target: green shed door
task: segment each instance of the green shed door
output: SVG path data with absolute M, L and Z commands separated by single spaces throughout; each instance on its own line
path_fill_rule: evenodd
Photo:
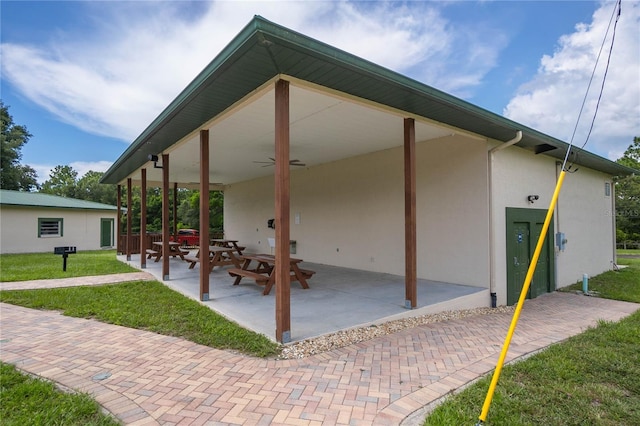
M 101 224 L 100 247 L 113 247 L 114 243 L 114 219 L 108 218 L 101 218 Z
M 537 209 L 506 208 L 506 223 L 507 239 L 506 243 L 507 261 L 507 304 L 512 305 L 518 302 L 524 282 L 546 215 L 546 210 Z M 555 290 L 554 273 L 554 257 L 553 246 L 548 242 L 552 240 L 554 234 L 552 221 L 548 230 L 530 287 L 526 298 L 534 298 L 538 296 Z

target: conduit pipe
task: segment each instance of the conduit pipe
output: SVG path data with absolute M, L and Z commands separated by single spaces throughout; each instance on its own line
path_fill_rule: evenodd
M 519 142 L 522 138 L 522 131 L 518 130 L 515 137 L 489 150 L 488 169 L 488 193 L 489 215 L 489 263 L 490 285 L 491 307 L 495 308 L 497 306 L 497 302 L 495 270 L 496 269 L 495 260 L 494 233 L 494 218 L 493 195 L 493 164 L 494 154 Z
M 554 247 L 555 267 L 553 272 L 554 274 L 554 282 L 557 287 L 560 266 L 559 260 L 560 254 L 560 249 L 556 240 L 555 249 Z M 556 235 L 562 231 L 560 209 L 560 201 L 559 199 L 555 209 L 554 215 L 555 219 L 555 225 Z M 562 171 L 563 165 L 562 161 L 556 161 L 556 174 L 555 179 L 557 184 L 560 175 Z

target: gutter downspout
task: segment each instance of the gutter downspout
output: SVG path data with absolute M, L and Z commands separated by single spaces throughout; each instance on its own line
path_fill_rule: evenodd
M 489 150 L 488 169 L 488 183 L 489 223 L 489 264 L 490 284 L 491 306 L 493 308 L 497 307 L 497 301 L 495 277 L 495 257 L 494 234 L 494 219 L 493 196 L 493 168 L 494 154 L 519 142 L 522 138 L 522 131 L 518 130 L 514 138 L 499 145 Z
M 555 286 L 554 291 L 558 286 L 559 268 L 560 248 L 557 241 L 554 248 L 555 264 L 554 271 L 554 284 Z M 560 209 L 560 199 L 559 196 L 557 201 L 554 214 L 555 214 L 555 225 L 556 237 L 561 232 Z M 562 167 L 563 163 L 557 160 L 556 165 L 556 186 L 559 179 L 560 175 L 562 171 Z
M 617 216 L 616 211 L 615 182 L 613 179 L 610 184 L 611 209 L 612 221 L 613 244 L 612 251 L 612 256 L 613 260 L 612 269 L 617 271 L 617 222 L 616 224 Z

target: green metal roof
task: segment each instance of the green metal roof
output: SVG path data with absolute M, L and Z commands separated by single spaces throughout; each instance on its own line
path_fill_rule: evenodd
M 519 129 L 524 134 L 517 146 L 560 159 L 564 158 L 568 144 L 407 77 L 291 30 L 256 16 L 144 131 L 115 162 L 102 178 L 102 183 L 119 183 L 148 161 L 147 156 L 163 151 L 210 120 L 265 83 L 280 74 L 287 75 L 380 104 L 384 105 L 492 139 L 506 141 L 511 140 Z M 636 171 L 579 148 L 573 148 L 574 155 L 570 158 L 578 164 L 613 175 L 627 175 Z
M 8 190 L 0 190 L 0 205 L 8 205 L 28 207 L 38 207 L 87 210 L 102 210 L 117 211 L 117 207 L 111 205 L 88 201 L 74 199 L 42 193 L 14 191 Z

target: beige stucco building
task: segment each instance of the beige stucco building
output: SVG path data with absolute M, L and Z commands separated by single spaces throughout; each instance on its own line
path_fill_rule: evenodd
M 113 248 L 115 244 L 115 223 L 117 215 L 116 207 L 104 204 L 66 198 L 47 194 L 0 190 L 0 253 L 16 253 L 53 252 L 55 247 L 73 246 L 80 251 Z
M 486 290 L 482 305 L 515 303 L 564 163 L 566 177 L 530 289 L 531 298 L 612 268 L 615 258 L 615 231 L 612 177 L 634 171 L 578 148 L 561 141 L 256 16 L 135 141 L 104 175 L 103 181 L 124 188 L 162 186 L 166 199 L 171 186 L 225 191 L 224 234 L 238 240 L 252 252 L 269 252 L 268 238 L 276 238 L 277 257 L 297 256 L 316 263 L 406 276 L 406 288 L 397 290 L 409 308 L 415 308 L 415 278 L 474 286 Z M 279 332 L 287 333 L 287 286 L 277 286 L 276 305 Z M 208 298 L 208 276 L 201 274 L 201 298 Z M 168 262 L 162 276 L 169 277 Z M 272 218 L 276 229 L 266 226 Z M 289 275 L 284 265 L 281 276 Z M 209 241 L 202 231 L 202 243 Z

